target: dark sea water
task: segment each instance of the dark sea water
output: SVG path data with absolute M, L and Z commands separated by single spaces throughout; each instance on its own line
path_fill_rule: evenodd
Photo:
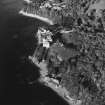
M 3 0 L 6 2 L 2 2 L 2 0 L 0 2 L 0 104 L 4 104 L 9 105 L 9 104 L 18 105 L 16 104 L 21 105 L 19 104 L 25 105 L 29 104 L 30 105 L 32 104 L 37 105 L 56 105 L 54 104 L 64 105 L 66 104 L 59 96 L 50 89 L 38 83 L 37 79 L 39 76 L 38 68 L 36 67 L 27 59 L 29 55 L 32 55 L 35 49 L 36 45 L 36 40 L 34 36 L 34 33 L 36 33 L 38 26 L 43 25 L 45 24 L 36 20 L 32 19 L 19 15 L 18 12 L 19 6 L 17 6 L 17 5 L 22 3 L 17 3 L 18 0 L 15 2 L 12 1 L 14 0 Z M 27 81 L 31 81 L 35 80 L 36 81 L 35 84 L 31 85 L 29 85 L 28 86 Z M 11 4 L 12 2 L 13 4 L 13 5 Z

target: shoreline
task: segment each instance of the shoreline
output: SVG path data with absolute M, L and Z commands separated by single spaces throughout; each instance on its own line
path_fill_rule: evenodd
M 42 17 L 38 15 L 29 13 L 27 13 L 22 10 L 21 11 L 20 9 L 19 14 L 25 15 L 23 16 L 28 16 L 29 17 L 38 19 L 51 25 L 54 25 L 53 21 L 49 20 L 48 18 Z

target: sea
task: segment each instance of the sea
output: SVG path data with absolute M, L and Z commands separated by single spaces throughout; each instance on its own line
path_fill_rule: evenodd
M 9 105 L 35 105 L 68 105 L 58 94 L 49 88 L 38 81 L 38 79 L 40 76 L 39 72 L 39 68 L 34 65 L 28 58 L 28 56 L 32 55 L 34 52 L 37 45 L 37 40 L 35 37 L 35 35 L 39 26 L 47 25 L 45 23 L 38 20 L 23 16 L 17 13 L 19 12 L 19 11 L 22 7 L 22 0 L 0 0 L 0 105 L 4 105 L 2 104 Z M 33 84 L 31 84 L 29 83 L 33 81 L 34 81 Z

